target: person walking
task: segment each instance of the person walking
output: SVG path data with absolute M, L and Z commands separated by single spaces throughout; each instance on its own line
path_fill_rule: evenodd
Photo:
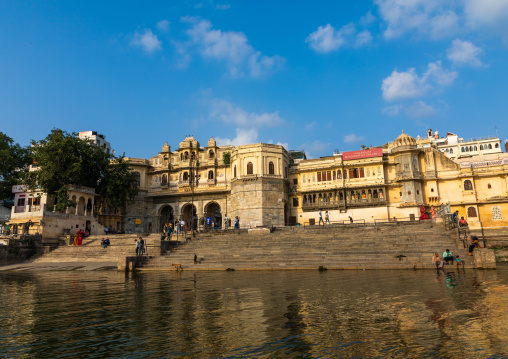
M 236 216 L 234 222 L 234 229 L 239 229 L 239 218 L 240 217 Z
M 140 243 L 139 239 L 135 239 L 134 241 L 136 242 L 136 256 L 138 256 L 140 252 Z
M 325 214 L 325 225 L 326 223 L 330 224 L 329 215 L 328 211 L 326 211 Z
M 227 230 L 228 230 L 228 218 L 226 214 L 224 221 L 224 229 Z
M 322 211 L 320 209 L 318 215 L 319 217 L 319 221 L 318 225 L 320 225 L 322 222 L 324 226 L 324 223 L 322 215 Z

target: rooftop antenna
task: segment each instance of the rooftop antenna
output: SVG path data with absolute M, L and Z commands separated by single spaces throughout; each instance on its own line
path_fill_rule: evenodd
M 497 125 L 495 126 L 496 134 L 496 138 L 499 138 L 498 134 Z

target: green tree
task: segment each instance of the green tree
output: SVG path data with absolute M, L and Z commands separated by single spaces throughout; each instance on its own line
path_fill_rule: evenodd
M 228 165 L 229 163 L 230 165 L 230 152 L 224 152 L 223 155 L 223 160 L 224 164 Z
M 68 133 L 59 129 L 53 129 L 45 139 L 38 141 L 32 141 L 31 151 L 39 170 L 30 172 L 25 177 L 25 184 L 30 188 L 40 187 L 49 194 L 57 195 L 57 210 L 64 210 L 69 204 L 67 189 L 69 185 L 84 186 L 94 188 L 97 194 L 102 196 L 107 204 L 115 208 L 121 208 L 127 201 L 132 200 L 137 193 L 136 178 L 122 157 L 116 157 L 106 152 L 100 147 L 95 145 L 89 140 L 79 138 L 76 133 Z
M 13 199 L 12 190 L 12 186 L 22 183 L 24 173 L 28 171 L 28 166 L 31 162 L 30 151 L 26 148 L 14 143 L 13 139 L 2 132 L 0 132 L 0 200 Z

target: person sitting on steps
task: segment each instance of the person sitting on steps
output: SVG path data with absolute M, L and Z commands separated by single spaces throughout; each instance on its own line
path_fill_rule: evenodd
M 455 258 L 455 262 L 457 269 L 459 266 L 463 266 L 461 267 L 464 268 L 464 260 L 463 262 L 459 255 L 458 254 Z
M 447 248 L 443 254 L 443 259 L 446 264 L 453 264 L 454 258 L 454 257 L 448 248 Z

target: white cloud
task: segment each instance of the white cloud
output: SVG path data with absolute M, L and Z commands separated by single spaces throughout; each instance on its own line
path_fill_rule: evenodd
M 368 26 L 376 22 L 377 19 L 370 11 L 365 14 L 367 15 L 362 16 L 359 21 L 359 24 L 363 26 Z
M 216 137 L 217 145 L 222 146 L 228 145 L 239 146 L 241 145 L 257 143 L 258 134 L 257 130 L 253 128 L 247 129 L 242 128 L 238 128 L 234 131 L 236 131 L 236 137 L 233 139 Z
M 157 25 L 157 29 L 162 32 L 167 32 L 169 28 L 170 22 L 167 20 L 160 20 L 162 21 L 158 21 L 156 27 Z
M 317 122 L 315 121 L 313 121 L 311 122 L 306 125 L 305 124 L 305 129 L 308 130 L 310 130 L 315 127 L 316 124 L 317 126 Z
M 478 57 L 483 53 L 482 49 L 476 46 L 471 42 L 467 41 L 463 41 L 456 39 L 452 42 L 452 46 L 447 50 L 447 57 L 454 63 L 460 65 L 481 66 L 482 64 L 481 60 Z
M 180 47 L 188 50 L 194 46 L 203 58 L 225 62 L 232 77 L 242 77 L 246 70 L 251 77 L 259 77 L 267 75 L 283 67 L 285 59 L 279 56 L 264 56 L 260 51 L 256 51 L 248 42 L 246 35 L 241 32 L 214 30 L 210 21 L 192 17 L 183 17 L 182 21 L 189 23 L 193 26 L 186 32 L 191 41 L 185 45 Z
M 317 30 L 313 32 L 306 38 L 305 42 L 308 43 L 310 48 L 319 53 L 328 53 L 337 50 L 346 45 L 353 45 L 357 47 L 363 46 L 372 42 L 372 34 L 367 30 L 358 33 L 353 23 L 350 23 L 337 30 L 329 24 L 325 26 L 319 26 Z
M 154 35 L 150 29 L 145 29 L 143 33 L 136 32 L 130 44 L 133 46 L 137 46 L 143 48 L 144 52 L 151 53 L 155 51 L 161 50 L 161 41 Z
M 402 106 L 400 105 L 392 105 L 394 106 L 389 106 L 382 109 L 382 113 L 393 117 L 393 116 L 397 116 L 400 112 Z
M 505 22 L 508 18 L 508 0 L 465 0 L 465 13 L 471 26 L 486 25 L 497 25 Z
M 372 37 L 371 33 L 367 30 L 363 30 L 363 31 L 357 34 L 356 37 L 356 41 L 355 46 L 358 47 L 364 46 L 369 44 L 371 43 L 373 38 Z
M 314 157 L 310 154 L 312 153 L 316 153 L 321 154 L 327 150 L 329 150 L 328 149 L 330 145 L 329 143 L 325 143 L 315 140 L 317 141 L 315 141 L 311 143 L 305 143 L 299 146 L 299 149 L 304 150 L 306 154 L 309 159 L 313 158 Z
M 249 113 L 241 108 L 227 101 L 218 99 L 213 99 L 210 103 L 210 118 L 218 119 L 227 124 L 232 124 L 243 127 L 274 127 L 282 124 L 284 120 L 280 118 L 278 112 L 268 113 Z
M 386 24 L 386 28 L 384 32 L 384 36 L 389 39 L 398 37 L 407 32 L 415 32 L 435 39 L 454 35 L 459 29 L 460 21 L 459 16 L 456 11 L 461 9 L 457 7 L 457 0 L 375 0 L 379 10 L 379 14 Z
M 217 4 L 216 7 L 216 9 L 221 10 L 227 10 L 231 7 L 230 6 L 229 4 Z
M 344 138 L 344 142 L 347 143 L 353 143 L 358 142 L 364 140 L 364 136 L 358 136 L 354 133 L 347 135 Z
M 425 95 L 432 91 L 438 91 L 447 86 L 450 86 L 457 77 L 457 73 L 443 69 L 440 61 L 429 63 L 427 70 L 420 78 L 413 67 L 405 72 L 399 72 L 395 69 L 390 76 L 384 79 L 381 87 L 383 98 L 387 101 L 392 101 L 400 99 L 414 98 Z
M 404 111 L 405 111 L 406 115 L 407 115 L 414 118 L 433 117 L 436 113 L 436 109 L 430 105 L 429 105 L 422 101 L 418 101 L 413 104 L 409 106 L 406 107 Z

